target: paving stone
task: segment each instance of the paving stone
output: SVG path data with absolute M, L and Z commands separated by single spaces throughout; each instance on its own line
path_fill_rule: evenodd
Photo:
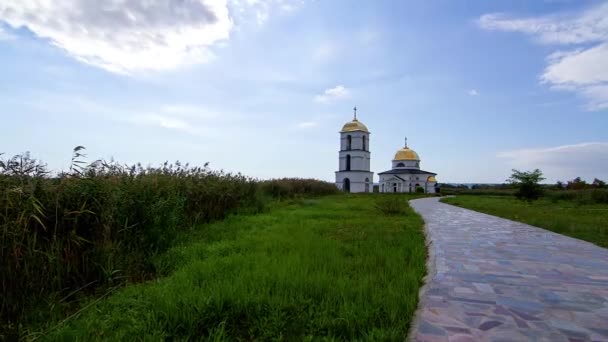
M 434 265 L 428 270 L 433 273 L 427 285 L 430 289 L 423 295 L 428 298 L 422 302 L 430 307 L 418 310 L 418 324 L 413 327 L 415 341 L 608 341 L 608 250 L 589 243 L 516 222 L 440 203 L 436 197 L 411 201 L 413 208 L 423 216 L 430 250 L 434 258 Z

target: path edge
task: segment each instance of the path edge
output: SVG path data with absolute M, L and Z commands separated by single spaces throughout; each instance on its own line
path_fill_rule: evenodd
M 419 324 L 422 319 L 422 312 L 425 306 L 427 299 L 426 295 L 429 289 L 432 279 L 437 273 L 435 252 L 432 245 L 433 243 L 430 236 L 427 224 L 420 212 L 417 211 L 411 204 L 413 201 L 425 199 L 424 198 L 407 201 L 408 203 L 413 210 L 419 215 L 420 215 L 424 222 L 423 228 L 423 232 L 425 236 L 425 244 L 427 251 L 427 255 L 426 266 L 427 270 L 426 274 L 423 278 L 423 284 L 420 288 L 418 294 L 418 304 L 407 335 L 405 341 L 415 341 L 418 330 Z

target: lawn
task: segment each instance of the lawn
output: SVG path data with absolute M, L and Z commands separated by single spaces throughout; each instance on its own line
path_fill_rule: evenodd
M 594 204 L 582 205 L 569 201 L 554 201 L 543 199 L 530 203 L 518 200 L 512 197 L 498 196 L 463 196 L 444 198 L 442 202 L 509 219 L 526 223 L 555 232 L 591 242 L 602 247 L 608 247 L 608 204 Z
M 181 244 L 161 256 L 155 263 L 167 276 L 151 282 L 129 286 L 106 298 L 90 305 L 79 315 L 62 324 L 49 327 L 41 337 L 46 340 L 163 340 L 167 339 L 190 340 L 371 340 L 403 341 L 417 305 L 419 287 L 425 272 L 426 251 L 421 218 L 408 207 L 406 195 L 338 195 L 277 205 L 267 213 L 247 216 L 233 216 L 221 222 L 202 226 Z M 396 199 L 403 204 L 403 212 L 395 215 L 383 212 L 376 207 L 377 200 Z

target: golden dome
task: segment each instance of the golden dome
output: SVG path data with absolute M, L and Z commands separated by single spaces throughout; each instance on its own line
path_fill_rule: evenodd
M 427 182 L 437 182 L 435 177 L 434 176 L 430 176 L 429 178 L 428 176 Z
M 419 161 L 420 159 L 417 153 L 406 146 L 407 147 L 401 148 L 403 149 L 398 150 L 394 157 L 395 162 L 396 161 L 400 161 L 411 160 Z
M 365 132 L 369 133 L 368 129 L 364 124 L 360 122 L 356 119 L 354 119 L 351 121 L 346 123 L 343 127 L 341 131 L 342 132 L 362 131 Z

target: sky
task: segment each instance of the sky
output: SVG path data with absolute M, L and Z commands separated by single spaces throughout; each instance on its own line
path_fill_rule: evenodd
M 89 160 L 113 158 L 124 163 L 158 164 L 177 160 L 243 174 L 257 178 L 302 177 L 333 181 L 338 165 L 339 129 L 352 118 L 354 105 L 360 121 L 369 128 L 372 172 L 390 170 L 391 160 L 407 135 L 408 145 L 420 155 L 422 169 L 437 173 L 438 182 L 473 183 L 497 183 L 505 181 L 513 168 L 523 170 L 542 169 L 549 183 L 579 177 L 591 182 L 596 177 L 608 181 L 608 2 L 563 0 L 466 1 L 238 0 L 27 0 L 1 0 L 0 5 L 0 152 L 8 156 L 27 151 L 56 171 L 68 168 L 73 147 L 85 145 Z

